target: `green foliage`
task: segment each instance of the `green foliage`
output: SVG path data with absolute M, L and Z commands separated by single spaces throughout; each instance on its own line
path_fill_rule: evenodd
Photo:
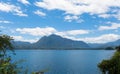
M 13 48 L 11 43 L 12 37 L 5 35 L 0 35 L 0 56 L 3 57 L 6 55 L 6 50 L 8 49 L 12 51 L 13 51 Z
M 11 62 L 11 58 L 9 57 L 7 58 L 5 58 L 5 59 L 1 61 L 0 66 L 0 74 L 17 74 L 20 70 L 20 68 L 19 70 L 16 63 L 11 63 L 10 60 Z
M 102 72 L 103 74 L 107 74 L 105 73 L 110 74 L 120 74 L 120 46 L 118 46 L 117 48 L 116 46 L 116 51 L 112 57 L 108 60 L 103 60 L 100 64 L 99 62 L 98 66 Z
M 114 48 L 112 47 L 106 47 L 105 50 L 114 50 Z
M 44 74 L 44 73 L 49 71 L 49 69 L 43 69 L 45 70 L 41 70 L 37 72 L 32 72 L 32 74 Z
M 11 57 L 7 55 L 7 52 L 5 51 L 10 50 L 13 52 L 14 52 L 13 47 L 11 43 L 11 40 L 13 40 L 12 37 L 5 35 L 0 35 L 0 74 L 28 74 L 28 70 L 27 69 L 23 71 L 22 68 L 18 67 L 17 65 L 22 62 L 24 62 L 24 60 L 20 60 L 13 63 L 12 61 L 11 63 Z M 34 72 L 31 74 L 44 74 L 44 72 L 42 71 L 38 71 L 40 72 Z
M 11 63 L 11 57 L 7 55 L 6 51 L 9 49 L 9 50 L 13 51 L 13 48 L 11 42 L 12 38 L 10 36 L 4 35 L 0 35 L 0 74 L 17 74 L 19 72 L 19 68 L 17 67 L 17 63 Z

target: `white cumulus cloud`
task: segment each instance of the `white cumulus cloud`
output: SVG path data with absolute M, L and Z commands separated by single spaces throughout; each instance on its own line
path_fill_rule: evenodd
M 105 43 L 114 41 L 120 39 L 120 35 L 114 34 L 105 34 L 95 37 L 87 37 L 81 38 L 77 38 L 73 36 L 65 36 L 61 35 L 62 37 L 72 39 L 72 40 L 83 41 L 89 43 Z
M 26 5 L 30 4 L 28 0 L 17 0 L 20 2 Z
M 95 15 L 93 14 L 97 15 L 96 14 L 101 16 L 102 17 L 108 17 L 110 16 L 104 14 L 107 14 L 109 12 L 113 12 L 115 10 L 119 10 L 120 8 L 120 0 L 58 0 L 60 1 L 56 0 L 52 1 L 54 0 L 43 0 L 41 1 L 37 1 L 36 0 L 35 5 L 41 8 L 43 8 L 49 10 L 60 10 L 65 12 L 65 14 L 80 15 L 84 14 L 85 13 L 89 13 L 91 15 Z M 105 15 L 100 15 L 102 14 L 103 14 Z
M 55 28 L 51 27 L 39 28 L 41 27 L 38 27 L 34 28 L 18 28 L 15 30 L 23 34 L 27 34 L 35 36 L 43 36 L 52 34 L 65 35 L 70 36 L 68 35 L 73 36 L 79 35 L 91 33 L 90 32 L 89 30 L 81 30 L 83 29 L 77 30 L 73 30 L 61 31 L 57 31 Z
M 57 31 L 55 28 L 51 27 L 39 28 L 41 27 L 38 27 L 34 28 L 17 28 L 16 31 L 21 33 L 22 34 L 28 34 L 34 36 L 38 36 L 42 37 L 43 36 L 47 36 L 53 34 L 59 35 L 65 38 L 66 38 L 79 41 L 84 41 L 88 43 L 103 43 L 110 42 L 120 39 L 120 35 L 112 33 L 107 34 L 103 34 L 99 36 L 87 37 L 83 37 L 85 38 L 81 37 L 77 38 L 79 37 L 76 38 L 76 36 L 79 36 L 85 34 L 89 34 L 92 32 L 89 30 L 81 30 L 83 29 L 77 30 L 73 30 L 61 31 Z M 23 39 L 22 37 L 17 37 L 18 40 L 22 40 L 27 41 L 27 39 Z M 36 41 L 38 40 L 37 38 Z M 34 38 L 33 40 L 35 40 Z
M 64 20 L 69 22 L 76 21 L 78 23 L 80 23 L 84 21 L 85 20 L 80 19 L 80 17 L 75 15 L 71 16 L 72 15 L 67 15 L 63 18 L 66 19 Z
M 63 36 L 75 36 L 85 34 L 89 34 L 91 32 L 88 30 L 83 30 L 79 29 L 81 30 L 71 30 L 59 32 L 59 31 L 55 33 L 55 34 Z
M 84 34 L 88 34 L 90 32 L 87 30 L 73 30 L 65 32 L 71 35 L 77 35 Z
M 25 39 L 25 38 L 21 36 L 10 36 L 13 37 L 14 40 L 16 41 L 20 41 L 33 43 L 38 41 L 40 39 Z
M 27 14 L 24 14 L 22 10 L 19 6 L 16 6 L 12 4 L 0 2 L 0 11 L 5 12 L 9 13 L 8 12 L 15 14 L 13 15 L 23 16 L 27 16 Z
M 4 20 L 0 20 L 0 24 L 1 23 L 9 24 L 13 22 L 10 21 Z
M 103 18 L 107 18 L 112 17 L 112 14 L 99 14 L 98 16 Z
M 41 10 L 38 10 L 33 13 L 36 14 L 40 16 L 46 16 L 46 14 L 45 13 L 40 11 Z
M 0 26 L 0 29 L 2 29 L 6 28 L 4 26 Z M 1 30 L 0 31 L 1 33 Z
M 119 28 L 120 28 L 120 23 L 110 23 L 113 25 L 107 26 L 101 26 L 97 29 L 102 30 L 115 30 Z
M 79 39 L 90 43 L 103 43 L 110 42 L 120 39 L 120 35 L 114 34 L 105 34 L 97 37 L 87 38 Z
M 55 29 L 51 27 L 39 28 L 41 27 L 38 27 L 34 28 L 24 28 L 20 29 L 22 28 L 18 28 L 15 30 L 23 34 L 27 34 L 35 36 L 40 36 L 49 35 L 56 32 L 56 29 Z

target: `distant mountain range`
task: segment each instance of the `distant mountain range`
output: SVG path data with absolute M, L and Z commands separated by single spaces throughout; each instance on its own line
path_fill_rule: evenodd
M 18 41 L 12 41 L 12 43 L 14 47 L 14 48 L 19 49 L 68 49 L 77 48 L 75 49 L 80 48 L 99 48 L 114 47 L 120 45 L 120 40 L 118 40 L 116 41 L 103 44 L 95 44 L 97 43 L 92 44 L 88 43 L 88 44 L 82 41 L 75 41 L 70 39 L 64 38 L 60 36 L 53 34 L 49 36 L 45 36 L 43 37 L 35 43 L 24 42 Z
M 92 47 L 93 48 L 102 48 L 113 47 L 113 48 L 120 45 L 120 39 L 117 40 L 112 42 L 104 43 L 99 44 L 101 43 L 97 44 L 99 43 L 89 43 L 88 45 Z
M 35 43 L 32 43 L 32 44 L 28 42 L 13 41 L 12 43 L 13 43 L 14 48 L 23 49 L 42 49 L 40 48 L 45 49 L 51 49 L 49 48 L 53 49 L 57 49 L 56 48 L 62 49 L 67 48 L 65 49 L 70 48 L 90 48 L 88 44 L 82 41 L 76 41 L 65 38 L 62 37 L 54 34 L 53 34 L 49 36 L 45 36 L 43 37 Z

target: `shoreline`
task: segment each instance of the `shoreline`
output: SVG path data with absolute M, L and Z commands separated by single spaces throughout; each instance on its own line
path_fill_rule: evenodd
M 13 50 L 114 50 L 116 49 L 112 49 L 100 48 L 16 48 Z

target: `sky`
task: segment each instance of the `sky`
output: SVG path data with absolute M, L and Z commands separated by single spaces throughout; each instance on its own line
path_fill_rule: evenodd
M 102 43 L 111 42 L 120 39 L 120 0 L 0 0 L 0 28 L 1 34 L 6 34 L 11 36 L 15 39 L 13 40 L 20 41 L 30 42 L 32 43 L 38 41 L 41 37 L 46 36 L 50 36 L 48 35 L 54 34 L 62 36 L 62 37 L 74 40 L 83 41 L 87 43 Z

